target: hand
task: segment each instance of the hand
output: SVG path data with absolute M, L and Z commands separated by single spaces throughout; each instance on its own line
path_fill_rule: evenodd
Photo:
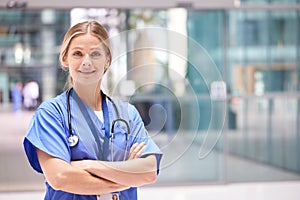
M 142 143 L 137 143 L 133 144 L 131 148 L 130 149 L 130 150 L 127 160 L 131 160 L 136 158 L 140 158 L 141 154 L 142 154 L 146 147 L 146 145 L 143 141 Z

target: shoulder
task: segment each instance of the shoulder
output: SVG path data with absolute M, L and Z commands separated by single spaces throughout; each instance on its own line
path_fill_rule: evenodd
M 44 113 L 42 112 L 52 113 L 56 115 L 59 114 L 63 114 L 65 111 L 67 107 L 66 92 L 64 92 L 53 98 L 48 99 L 42 102 L 40 106 L 37 108 L 36 113 Z
M 129 113 L 136 112 L 136 110 L 135 106 L 130 103 L 126 101 L 114 98 L 110 98 L 111 102 L 113 105 L 114 106 L 116 107 L 116 110 L 117 108 L 119 112 L 127 112 Z
M 119 117 L 120 117 L 126 120 L 127 121 L 134 121 L 138 122 L 142 120 L 141 119 L 140 115 L 138 111 L 134 105 L 126 101 L 121 100 L 119 99 L 111 98 L 111 101 L 116 110 L 117 114 L 119 113 Z
M 66 99 L 66 92 L 64 92 L 60 94 L 55 97 L 48 99 L 42 102 L 42 104 L 38 107 L 41 108 L 53 108 L 53 107 L 65 105 L 67 100 Z

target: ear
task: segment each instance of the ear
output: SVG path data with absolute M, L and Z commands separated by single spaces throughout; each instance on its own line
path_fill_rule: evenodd
M 106 62 L 104 69 L 104 73 L 107 71 L 110 65 L 110 59 L 107 59 Z
M 62 60 L 62 64 L 65 68 L 69 68 L 69 65 L 67 59 L 64 57 Z
M 106 61 L 106 65 L 104 65 L 108 68 L 111 63 L 111 62 L 110 58 L 107 58 Z

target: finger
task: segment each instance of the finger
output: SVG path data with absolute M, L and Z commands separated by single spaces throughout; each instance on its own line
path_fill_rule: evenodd
M 130 151 L 130 155 L 134 150 L 139 144 L 140 143 L 135 143 L 131 146 Z
M 132 154 L 134 154 L 140 150 L 145 144 L 146 143 L 142 143 L 138 144 L 140 143 L 136 143 L 131 147 L 130 152 Z
M 129 153 L 127 157 L 127 159 L 133 159 L 133 153 L 139 144 L 137 143 L 136 143 L 132 145 L 130 149 Z
M 137 145 L 134 144 L 130 150 L 130 155 L 129 153 L 128 159 L 130 159 L 139 158 L 140 156 L 144 150 L 146 146 L 144 142 L 139 144 L 136 143 Z
M 138 152 L 140 148 L 140 144 L 136 143 L 131 147 L 130 152 L 128 156 L 128 159 L 134 159 L 135 158 L 136 152 Z
M 146 147 L 146 145 L 145 145 L 136 153 L 135 158 L 140 158 Z

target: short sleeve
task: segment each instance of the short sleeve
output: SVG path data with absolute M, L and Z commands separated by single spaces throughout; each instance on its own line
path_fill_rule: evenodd
M 23 143 L 26 155 L 32 167 L 38 172 L 42 173 L 42 171 L 37 157 L 36 148 L 37 148 L 54 157 L 59 158 L 66 161 L 66 162 L 70 162 L 70 151 L 67 140 L 67 135 L 64 128 L 61 115 L 54 106 L 48 106 L 44 106 L 36 111 L 31 121 L 24 140 Z
M 130 121 L 131 132 L 130 135 L 130 140 L 131 144 L 144 142 L 146 144 L 146 148 L 142 154 L 141 157 L 146 157 L 147 155 L 151 155 L 151 154 L 156 156 L 157 164 L 157 172 L 159 172 L 159 168 L 162 157 L 163 154 L 159 148 L 149 135 L 149 134 L 145 127 L 141 117 L 139 113 L 136 108 L 132 105 L 130 105 L 129 108 L 130 112 L 129 113 L 132 118 Z

